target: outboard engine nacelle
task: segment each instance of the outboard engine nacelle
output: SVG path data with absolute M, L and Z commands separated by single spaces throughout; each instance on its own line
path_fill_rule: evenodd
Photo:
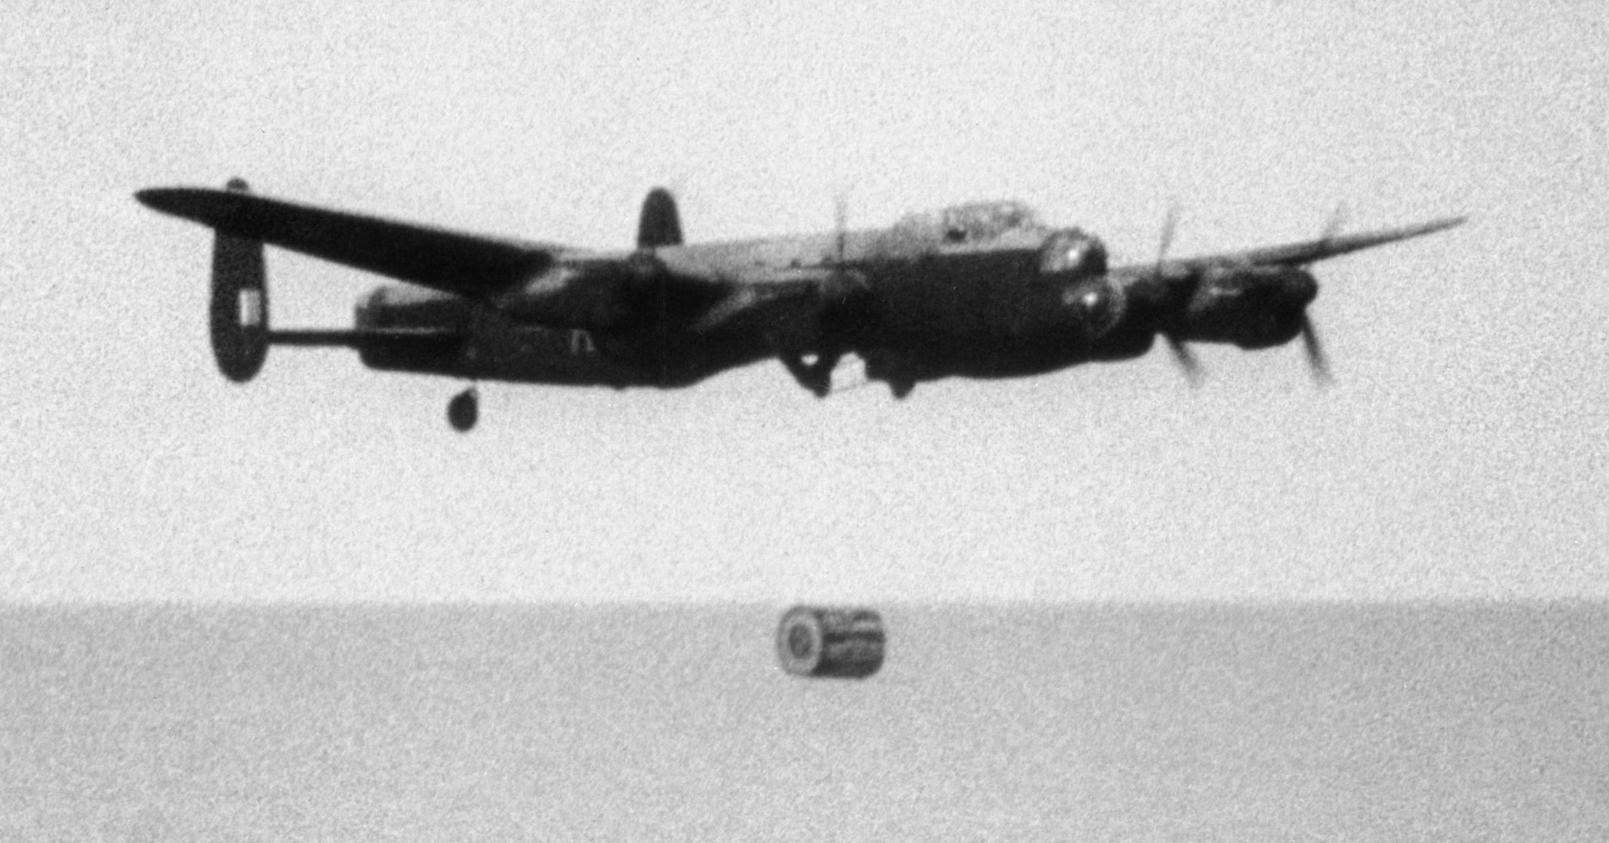
M 268 347 L 268 303 L 263 243 L 219 233 L 215 237 L 211 282 L 210 327 L 211 346 L 220 371 L 232 382 L 244 383 L 252 379 L 261 369 L 265 361 Z M 244 193 L 250 189 L 242 179 L 229 180 L 227 189 Z
M 1192 341 L 1229 343 L 1245 349 L 1258 349 L 1281 345 L 1299 334 L 1305 321 L 1305 309 L 1316 297 L 1318 286 L 1315 277 L 1305 269 L 1281 266 L 1252 266 L 1248 267 L 1216 267 L 1207 270 L 1185 309 L 1182 337 Z

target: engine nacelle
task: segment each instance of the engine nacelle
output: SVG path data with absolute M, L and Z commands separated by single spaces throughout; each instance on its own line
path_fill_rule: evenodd
M 802 606 L 791 608 L 782 618 L 778 628 L 776 645 L 780 666 L 789 674 L 809 678 L 866 678 L 877 672 L 883 663 L 886 639 L 880 615 L 876 611 L 858 608 Z
M 561 261 L 494 300 L 495 308 L 515 318 L 543 325 L 591 329 L 617 328 L 643 315 L 644 299 L 662 266 L 651 256 L 639 254 L 624 265 L 614 260 L 591 263 L 580 261 Z
M 215 235 L 211 283 L 210 320 L 210 342 L 219 370 L 231 381 L 243 384 L 255 377 L 265 363 L 268 347 L 268 296 L 262 243 L 219 233 Z M 232 178 L 226 187 L 232 191 L 245 192 L 249 189 L 245 181 Z
M 354 325 L 360 329 L 426 329 L 451 332 L 469 332 L 477 306 L 474 302 L 459 296 L 409 285 L 388 284 L 379 286 L 358 301 L 354 309 Z
M 1317 295 L 1317 280 L 1307 270 L 1291 267 L 1265 266 L 1261 267 L 1227 267 L 1208 269 L 1184 312 L 1184 329 L 1179 336 L 1190 341 L 1228 343 L 1247 349 L 1265 348 L 1288 342 L 1300 332 L 1306 307 Z

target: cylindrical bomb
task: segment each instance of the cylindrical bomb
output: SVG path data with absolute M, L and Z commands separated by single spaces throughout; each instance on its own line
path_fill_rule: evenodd
M 785 671 L 794 675 L 813 678 L 863 678 L 873 675 L 880 667 L 884 658 L 885 636 L 880 614 L 868 609 L 833 607 L 795 606 L 782 617 L 777 634 L 777 651 L 780 664 Z

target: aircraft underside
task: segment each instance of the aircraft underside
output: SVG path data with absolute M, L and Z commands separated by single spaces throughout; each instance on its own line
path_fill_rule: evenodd
M 358 345 L 363 364 L 377 370 L 438 375 L 465 379 L 552 385 L 677 388 L 690 386 L 729 369 L 770 358 L 769 349 L 741 341 L 689 343 L 656 343 L 651 339 L 578 329 L 560 329 L 510 324 L 482 328 L 468 336 L 400 342 L 388 339 Z
M 818 396 L 829 394 L 847 356 L 858 355 L 865 363 L 866 380 L 886 383 L 896 398 L 906 397 L 917 383 L 955 377 L 989 379 L 1047 374 L 1085 362 L 1125 360 L 1147 353 L 1155 337 L 1146 331 L 1116 332 L 1096 344 L 1004 341 L 996 335 L 957 336 L 945 342 L 890 332 L 877 345 L 791 352 L 775 348 L 748 332 L 691 336 L 685 333 L 618 332 L 551 328 L 519 323 L 484 311 L 470 319 L 437 319 L 436 325 L 463 324 L 466 329 L 396 336 L 377 336 L 354 343 L 365 366 L 378 370 L 444 376 L 463 380 L 577 386 L 684 388 L 729 370 L 777 357 L 801 385 Z M 455 399 L 454 426 L 464 430 L 472 426 L 477 392 L 472 387 Z M 384 322 L 360 311 L 359 325 L 373 327 Z
M 891 343 L 863 350 L 860 354 L 875 367 L 919 382 L 954 377 L 989 379 L 1031 376 L 1053 373 L 1082 363 L 1121 361 L 1145 355 L 1154 343 L 1154 336 L 1146 331 L 1110 335 L 1094 345 L 1071 342 L 1033 344 L 1004 341 L 990 337 L 962 338 L 945 344 L 914 340 L 907 343 Z
M 647 387 L 664 389 L 688 387 L 724 371 L 765 360 L 773 354 L 747 337 L 709 337 L 692 344 L 685 339 L 523 325 L 487 315 L 470 334 L 411 338 L 378 338 L 356 344 L 363 364 L 376 370 L 446 376 L 475 382 L 488 381 L 562 386 Z M 447 415 L 453 427 L 463 432 L 475 426 L 479 391 L 473 386 L 453 398 Z

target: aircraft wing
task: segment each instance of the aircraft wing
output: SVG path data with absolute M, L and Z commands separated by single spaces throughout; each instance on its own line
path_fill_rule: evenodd
M 1349 253 L 1426 235 L 1461 225 L 1468 218 L 1460 216 L 1440 219 L 1421 224 L 1358 234 L 1332 236 L 1309 241 L 1221 254 L 1163 261 L 1160 265 L 1153 263 L 1121 267 L 1114 271 L 1128 277 L 1157 275 L 1164 278 L 1191 277 L 1213 266 L 1299 266 Z
M 829 268 L 785 269 L 756 269 L 727 280 L 727 292 L 692 325 L 693 331 L 702 333 L 735 328 L 758 331 L 785 343 L 791 338 L 805 344 L 817 332 L 820 318 L 829 306 L 847 295 L 846 285 L 852 282 Z
M 180 187 L 146 189 L 135 194 L 138 201 L 153 209 L 212 227 L 220 233 L 267 243 L 308 255 L 458 295 L 480 299 L 549 268 L 562 248 L 551 244 L 532 243 L 457 232 L 354 213 L 329 210 L 238 191 Z

